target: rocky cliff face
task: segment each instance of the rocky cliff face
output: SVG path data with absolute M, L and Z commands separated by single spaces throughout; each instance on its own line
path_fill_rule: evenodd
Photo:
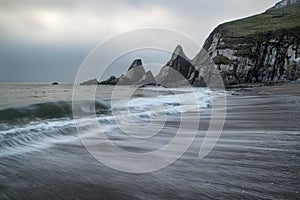
M 276 81 L 295 80 L 300 78 L 300 11 L 300 6 L 299 1 L 289 1 L 283 1 L 270 10 L 262 14 L 244 19 L 223 24 L 217 27 L 211 34 L 204 44 L 204 48 L 209 54 L 218 68 L 226 85 L 234 84 L 258 82 L 269 82 Z M 197 55 L 193 60 L 194 66 L 200 66 L 201 55 Z
M 213 42 L 207 49 L 221 73 L 225 84 L 234 84 L 258 82 L 269 82 L 274 81 L 295 80 L 300 78 L 299 73 L 299 61 L 300 54 L 299 37 L 292 34 L 284 34 L 279 37 L 270 38 L 265 41 L 254 41 L 256 40 L 248 41 L 246 40 L 237 42 L 236 46 L 232 46 L 232 42 L 241 39 L 239 38 L 231 38 L 224 42 L 224 40 L 220 34 L 213 35 Z M 231 46 L 225 47 L 229 42 Z

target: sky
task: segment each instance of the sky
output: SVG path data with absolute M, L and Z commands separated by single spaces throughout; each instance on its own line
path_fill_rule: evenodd
M 112 1 L 104 0 L 21 0 L 0 0 L 0 82 L 73 82 L 80 66 L 84 60 L 97 45 L 116 35 L 133 30 L 147 27 L 174 30 L 193 39 L 201 46 L 214 28 L 221 23 L 261 13 L 280 0 L 205 0 L 155 0 L 149 1 L 143 0 L 116 0 Z M 125 71 L 133 60 L 123 60 L 122 67 L 118 67 L 115 76 Z M 169 59 L 169 54 L 158 55 L 152 52 L 154 56 L 159 57 L 161 64 Z M 176 42 L 168 49 L 171 53 L 178 44 Z M 115 49 L 107 49 L 108 53 Z M 187 54 L 191 59 L 193 54 Z M 143 58 L 144 54 L 138 55 Z M 131 54 L 130 59 L 134 59 Z

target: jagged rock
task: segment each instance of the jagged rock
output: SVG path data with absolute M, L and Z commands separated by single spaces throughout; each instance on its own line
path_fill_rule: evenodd
M 117 84 L 119 79 L 114 76 L 111 76 L 111 77 L 104 81 L 102 81 L 98 84 L 105 85 L 116 85 Z
M 129 71 L 137 67 L 143 66 L 142 65 L 142 60 L 140 59 L 136 59 L 136 61 L 135 59 L 129 68 L 128 71 Z
M 196 84 L 195 83 L 195 82 L 199 76 L 200 74 L 198 70 L 195 70 L 191 75 L 190 79 L 189 80 L 189 81 L 191 84 L 192 85 Z
M 145 72 L 145 70 L 143 66 L 142 67 L 142 63 L 141 59 L 136 59 L 131 65 L 128 70 L 127 73 L 119 78 L 118 85 L 132 85 L 138 82 L 144 76 Z
M 182 74 L 186 79 L 190 78 L 191 75 L 195 69 L 195 68 L 192 64 L 190 59 L 185 55 L 181 46 L 179 44 L 175 49 L 173 53 L 172 57 L 168 63 L 166 65 L 176 70 Z
M 184 53 L 182 48 L 179 44 L 175 49 L 169 62 L 162 68 L 160 72 L 156 77 L 156 79 L 158 83 L 169 87 L 174 86 L 181 86 L 182 84 L 186 84 L 189 82 L 186 80 L 190 79 L 192 73 L 195 71 L 195 67 L 192 65 L 191 60 L 187 58 L 187 57 Z
M 90 80 L 82 83 L 79 85 L 98 85 L 99 83 L 97 79 L 92 79 Z
M 117 85 L 115 84 L 122 85 L 144 85 L 151 84 L 155 85 L 156 81 L 151 71 L 149 71 L 146 73 L 144 68 L 142 65 L 142 61 L 141 59 L 137 59 L 133 61 L 133 62 L 126 73 L 117 78 L 114 76 L 112 76 L 106 80 L 100 82 L 99 83 L 97 79 L 93 79 L 85 82 L 80 85 L 95 85 L 99 84 L 104 85 Z
M 157 83 L 166 87 L 174 87 L 183 86 L 187 86 L 189 85 L 189 81 L 180 73 L 176 70 L 168 66 L 166 66 L 162 68 L 159 74 L 156 78 L 157 79 Z
M 151 71 L 147 71 L 149 72 L 145 73 L 139 81 L 134 84 L 136 85 L 141 85 L 152 84 L 156 84 L 156 81 Z

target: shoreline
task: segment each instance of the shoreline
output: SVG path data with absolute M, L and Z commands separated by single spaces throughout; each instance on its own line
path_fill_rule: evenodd
M 227 91 L 231 91 L 235 92 L 232 94 L 237 95 L 243 95 L 256 94 L 260 95 L 264 94 L 266 95 L 270 94 L 277 95 L 299 95 L 300 89 L 300 82 L 278 82 L 276 83 L 262 83 L 244 84 L 236 85 L 225 87 L 226 92 Z
M 262 83 L 264 82 L 250 83 L 239 84 L 231 85 L 226 85 L 225 88 L 228 89 L 233 89 L 248 88 L 252 88 L 269 87 L 276 86 L 291 85 L 300 84 L 300 81 L 285 81 L 281 82 L 266 82 Z
M 297 199 L 299 195 L 300 182 L 298 176 L 300 172 L 299 134 L 300 88 L 298 84 L 267 87 L 261 87 L 232 90 L 234 95 L 229 95 L 227 101 L 227 113 L 223 132 L 217 144 L 209 155 L 199 161 L 198 154 L 211 117 L 208 109 L 200 115 L 199 132 L 194 142 L 182 157 L 169 166 L 158 171 L 145 174 L 129 174 L 114 170 L 96 161 L 81 144 L 80 140 L 76 139 L 74 143 L 58 143 L 49 148 L 1 158 L 0 163 L 0 179 L 1 199 L 39 199 L 43 198 L 52 199 L 150 199 L 218 199 L 222 198 L 227 199 Z M 174 133 L 181 120 L 175 115 L 167 124 L 165 135 Z M 134 143 L 115 138 L 116 142 L 124 148 L 134 150 L 136 147 Z M 194 113 L 189 112 L 190 120 L 195 120 Z M 116 134 L 119 130 L 113 130 L 110 134 Z M 170 139 L 167 137 L 162 137 L 159 141 Z

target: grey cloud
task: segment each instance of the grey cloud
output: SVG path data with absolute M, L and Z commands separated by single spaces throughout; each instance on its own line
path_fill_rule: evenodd
M 74 80 L 76 72 L 83 60 L 90 50 L 92 46 L 75 46 L 75 47 L 55 45 L 49 46 L 40 45 L 32 46 L 26 46 L 19 44 L 5 44 L 1 43 L 0 54 L 0 82 L 15 81 L 27 82 L 34 81 L 49 81 L 47 82 L 56 81 L 64 81 L 71 82 Z
M 0 81 L 38 81 L 43 80 L 72 81 L 78 67 L 86 55 L 93 46 L 115 34 L 125 31 L 142 27 L 158 27 L 176 30 L 194 38 L 198 43 L 202 43 L 215 26 L 222 22 L 247 16 L 261 12 L 274 4 L 279 0 L 229 0 L 223 1 L 217 0 L 205 1 L 189 0 L 181 1 L 159 0 L 147 1 L 143 0 L 116 0 L 112 1 L 104 0 L 93 1 L 79 0 L 0 0 Z

